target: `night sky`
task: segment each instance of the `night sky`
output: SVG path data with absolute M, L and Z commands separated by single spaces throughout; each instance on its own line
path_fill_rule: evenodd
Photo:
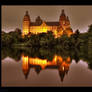
M 2 25 L 2 30 L 7 32 L 12 31 L 16 30 L 15 29 L 15 28 L 19 28 L 22 29 L 22 25 L 24 14 L 25 16 L 25 11 L 28 10 L 29 12 L 31 21 L 35 21 L 36 17 L 39 16 L 40 16 L 42 20 L 47 21 L 59 21 L 59 19 L 62 9 L 66 10 L 65 11 L 65 13 L 69 18 L 71 25 L 71 26 L 74 32 L 77 28 L 78 30 L 79 28 L 80 32 L 84 32 L 88 30 L 88 27 L 91 23 L 92 25 L 92 6 L 86 6 L 88 5 L 84 6 L 85 5 L 81 6 L 77 6 L 71 5 L 73 6 L 68 5 L 70 6 L 66 5 L 60 5 L 62 6 L 58 5 L 46 6 L 47 5 L 43 6 L 39 6 L 41 5 L 37 6 L 32 5 L 28 6 L 29 5 L 25 6 L 21 5 L 22 6 L 14 5 L 16 6 L 12 5 L 3 5 L 2 8 L 2 23 L 1 21 Z

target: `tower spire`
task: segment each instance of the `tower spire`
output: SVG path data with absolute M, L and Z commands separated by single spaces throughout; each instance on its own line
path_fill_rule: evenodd
M 66 16 L 64 10 L 65 9 L 62 9 L 60 17 L 61 21 L 62 19 L 65 20 L 66 20 Z
M 26 11 L 26 15 L 28 15 L 28 11 Z
M 69 17 L 67 15 L 67 21 L 69 21 Z
M 62 9 L 62 13 L 64 14 L 64 9 Z
M 65 13 L 63 8 L 62 11 L 61 16 L 65 16 Z

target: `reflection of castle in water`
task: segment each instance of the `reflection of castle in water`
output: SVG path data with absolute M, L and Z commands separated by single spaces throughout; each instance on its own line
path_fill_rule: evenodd
M 46 69 L 58 69 L 59 70 L 59 74 L 61 78 L 61 81 L 63 81 L 65 74 L 67 74 L 69 70 L 69 68 L 71 61 L 70 57 L 68 57 L 65 59 L 64 59 L 60 56 L 55 55 L 52 61 L 48 61 L 47 59 L 31 58 L 27 56 L 24 56 L 23 54 L 22 59 L 22 66 L 23 72 L 25 76 L 26 80 L 27 79 L 29 72 L 30 68 L 35 68 L 35 70 L 37 73 L 38 74 L 39 74 L 41 70 Z

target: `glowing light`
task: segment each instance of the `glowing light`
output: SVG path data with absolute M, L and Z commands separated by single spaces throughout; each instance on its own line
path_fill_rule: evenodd
M 59 56 L 57 56 L 55 55 L 52 61 L 49 61 L 46 59 L 32 58 L 27 57 L 29 56 L 22 56 L 23 62 L 24 67 L 27 67 L 28 63 L 34 65 L 46 66 L 55 65 L 57 64 L 57 60 L 59 60 L 59 62 L 62 62 L 63 67 L 64 65 L 65 67 L 66 63 L 64 60 L 63 62 L 63 58 Z M 70 60 L 69 56 L 66 60 L 70 61 Z
M 68 57 L 66 61 L 69 62 L 70 62 L 70 57 Z
M 22 63 L 23 61 L 22 66 L 24 74 L 26 74 L 27 73 L 29 68 L 28 63 L 28 56 L 22 56 Z
M 65 68 L 64 69 L 64 65 L 62 68 L 63 72 Z
M 48 61 L 47 59 L 33 58 L 31 58 L 27 56 L 22 55 L 22 68 L 25 75 L 27 74 L 29 69 L 29 65 L 38 66 L 40 66 L 42 70 L 45 69 L 46 66 L 55 66 L 59 66 L 58 70 L 59 68 L 59 71 L 65 71 L 69 69 L 70 62 L 68 61 L 70 61 L 70 57 L 69 57 L 64 61 L 62 57 L 60 56 L 55 55 L 52 61 Z M 59 64 L 57 65 L 57 61 L 59 61 Z

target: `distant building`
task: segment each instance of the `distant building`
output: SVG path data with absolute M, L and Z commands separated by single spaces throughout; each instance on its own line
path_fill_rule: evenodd
M 59 22 L 46 22 L 41 19 L 40 16 L 37 17 L 35 21 L 36 22 L 32 22 L 28 13 L 28 12 L 27 10 L 23 20 L 23 25 L 22 36 L 27 35 L 31 33 L 35 34 L 42 33 L 47 33 L 48 31 L 52 31 L 54 36 L 57 37 L 62 36 L 60 35 L 67 34 L 69 36 L 73 33 L 72 28 L 70 26 L 70 22 L 68 16 L 65 15 L 64 11 L 63 9 L 59 19 Z

